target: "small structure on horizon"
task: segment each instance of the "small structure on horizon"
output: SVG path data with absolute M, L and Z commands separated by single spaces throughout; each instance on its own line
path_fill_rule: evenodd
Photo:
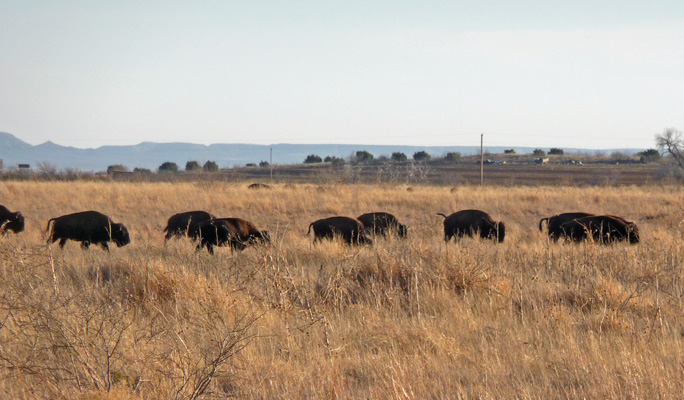
M 18 169 L 21 170 L 29 170 L 30 168 L 30 164 L 18 164 Z
M 130 179 L 134 174 L 135 173 L 130 171 L 112 170 L 110 175 L 112 180 Z

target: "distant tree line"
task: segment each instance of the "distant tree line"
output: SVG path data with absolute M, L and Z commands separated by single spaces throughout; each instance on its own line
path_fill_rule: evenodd
M 373 154 L 366 151 L 357 151 L 347 158 L 347 162 L 356 163 L 370 163 L 374 161 L 407 162 L 409 158 L 404 152 L 393 152 L 390 157 L 385 156 L 381 156 L 376 159 Z M 315 154 L 309 154 L 302 163 L 306 164 L 327 163 L 331 162 L 334 164 L 344 164 L 345 160 L 332 156 L 327 156 L 324 158 Z M 536 157 L 543 157 L 547 155 L 552 155 L 561 156 L 566 154 L 563 148 L 553 147 L 546 151 L 541 148 L 534 149 L 530 154 Z M 657 159 L 660 155 L 657 150 L 653 149 L 637 154 L 643 162 L 649 162 Z M 464 160 L 460 152 L 447 152 L 441 159 L 446 161 L 458 163 Z M 429 161 L 434 157 L 425 151 L 418 151 L 413 154 L 411 160 L 416 161 Z M 510 149 L 504 149 L 503 154 L 508 155 L 516 155 L 516 150 L 512 148 Z
M 191 160 L 186 162 L 185 169 L 186 172 L 204 171 L 205 172 L 215 172 L 219 170 L 218 164 L 214 161 L 206 161 L 202 167 L 197 161 Z M 175 173 L 179 171 L 179 167 L 175 162 L 167 161 L 161 164 L 157 169 L 159 173 Z M 118 172 L 130 172 L 127 166 L 119 164 L 115 164 L 107 167 L 106 173 L 109 175 Z M 149 174 L 153 172 L 149 169 L 135 167 L 132 172 L 138 174 Z M 269 164 L 263 160 L 260 166 L 264 163 Z
M 348 162 L 357 163 L 370 163 L 376 161 L 382 161 L 403 162 L 408 161 L 408 157 L 402 152 L 393 152 L 389 158 L 382 156 L 377 159 L 373 154 L 364 150 L 354 152 L 348 157 Z M 327 156 L 324 158 L 315 154 L 309 154 L 303 161 L 304 164 L 331 163 L 334 165 L 344 165 L 346 162 L 344 159 L 334 156 Z M 427 161 L 433 157 L 425 151 L 418 151 L 413 154 L 413 161 Z M 460 159 L 460 153 L 447 153 L 447 157 L 450 154 L 458 154 Z
M 346 159 L 329 155 L 324 157 L 314 154 L 310 154 L 303 160 L 303 164 L 311 164 L 328 163 L 334 166 L 342 166 L 348 163 L 358 164 L 394 162 L 398 163 L 409 162 L 428 162 L 434 157 L 425 151 L 416 151 L 410 159 L 404 152 L 394 152 L 388 157 L 384 155 L 377 158 L 370 152 L 364 150 L 360 150 L 353 153 Z M 635 154 L 641 162 L 651 162 L 658 161 L 662 156 L 661 151 L 670 154 L 684 170 L 684 149 L 684 137 L 682 133 L 672 128 L 667 128 L 664 133 L 656 136 L 657 147 L 662 150 L 650 149 Z M 202 166 L 197 160 L 188 160 L 185 165 L 185 172 L 192 172 L 200 171 L 209 172 L 215 172 L 219 170 L 218 164 L 214 161 L 206 161 Z M 540 148 L 534 149 L 531 154 L 536 157 L 543 157 L 547 155 L 566 155 L 562 148 L 552 147 L 547 152 Z M 161 173 L 177 173 L 180 169 L 176 162 L 167 161 L 159 166 L 157 170 Z M 463 162 L 463 155 L 458 152 L 447 152 L 441 157 L 436 158 L 447 162 L 456 163 Z M 107 174 L 112 174 L 116 172 L 130 172 L 126 166 L 119 164 L 114 164 L 107 167 Z M 628 160 L 631 156 L 617 152 L 610 155 L 613 160 Z M 261 161 L 257 163 L 247 163 L 245 167 L 270 167 L 269 161 Z M 138 174 L 152 173 L 151 169 L 135 167 L 132 172 Z M 516 149 L 504 149 L 503 155 L 516 155 Z M 597 151 L 596 157 L 603 155 Z

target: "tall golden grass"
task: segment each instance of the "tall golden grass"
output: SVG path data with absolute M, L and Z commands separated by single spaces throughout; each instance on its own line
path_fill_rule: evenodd
M 422 187 L 347 185 L 337 186 L 275 185 L 272 190 L 247 190 L 245 184 L 101 183 L 1 182 L 0 203 L 26 215 L 27 231 L 0 239 L 0 397 L 5 398 L 326 398 L 673 398 L 684 394 L 684 278 L 683 211 L 684 191 L 680 186 L 574 188 Z M 252 247 L 238 254 L 222 247 L 214 257 L 196 250 L 187 238 L 164 244 L 162 230 L 170 214 L 202 208 L 222 217 L 242 217 L 271 232 L 272 245 Z M 636 246 L 552 243 L 537 228 L 540 218 L 569 210 L 620 215 L 639 224 L 642 242 Z M 45 245 L 44 230 L 48 218 L 90 209 L 101 211 L 129 227 L 133 243 L 123 248 L 82 250 L 72 241 L 63 250 Z M 356 216 L 369 211 L 390 211 L 409 227 L 409 239 L 378 239 L 373 246 L 350 247 L 332 241 L 314 245 L 306 233 L 310 221 L 333 215 Z M 502 245 L 475 238 L 444 244 L 441 218 L 434 213 L 479 208 L 507 224 L 507 237 Z

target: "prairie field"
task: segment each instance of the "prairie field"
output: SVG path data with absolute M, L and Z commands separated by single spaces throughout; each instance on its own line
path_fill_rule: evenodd
M 475 187 L 379 185 L 273 185 L 272 190 L 248 190 L 243 183 L 0 182 L 0 203 L 26 217 L 26 231 L 0 238 L 0 398 L 166 399 L 241 398 L 419 399 L 430 398 L 527 399 L 580 398 L 681 398 L 684 394 L 684 189 L 680 185 L 600 187 Z M 252 246 L 239 253 L 220 247 L 212 257 L 185 237 L 164 243 L 162 230 L 172 213 L 202 209 L 221 217 L 241 217 L 270 232 L 271 245 Z M 639 225 L 640 244 L 553 243 L 538 228 L 540 218 L 569 211 L 619 215 Z M 50 218 L 83 210 L 98 210 L 129 227 L 132 244 L 107 252 L 95 246 L 85 251 L 74 241 L 63 249 L 45 244 L 45 224 Z M 329 241 L 314 245 L 306 230 L 312 221 L 334 215 L 356 216 L 371 211 L 388 211 L 409 227 L 408 238 L 377 238 L 372 246 L 351 246 Z M 507 225 L 504 243 L 469 238 L 444 244 L 443 218 L 436 215 L 471 208 L 482 209 Z

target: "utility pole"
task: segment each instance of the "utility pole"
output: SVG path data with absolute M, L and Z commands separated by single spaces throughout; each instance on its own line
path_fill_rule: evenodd
M 483 186 L 484 178 L 484 162 L 483 143 L 483 134 L 481 134 L 481 186 Z
M 272 184 L 273 182 L 273 165 L 272 156 L 273 152 L 271 147 L 270 150 L 270 160 L 269 164 L 270 168 L 270 178 Z

